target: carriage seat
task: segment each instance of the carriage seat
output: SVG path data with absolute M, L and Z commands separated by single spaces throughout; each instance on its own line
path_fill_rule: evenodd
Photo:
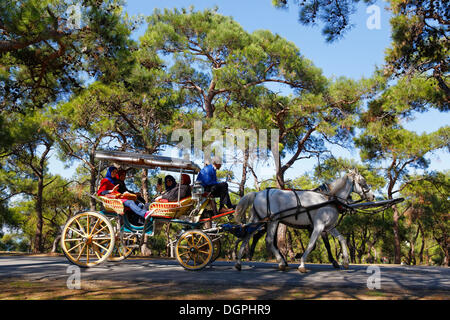
M 195 202 L 191 197 L 187 197 L 179 200 L 180 202 L 177 201 L 173 202 L 166 202 L 156 201 L 150 204 L 148 210 L 152 217 L 169 218 L 176 218 L 187 213 L 194 208 Z M 100 200 L 103 204 L 104 208 L 107 212 L 114 213 L 122 215 L 127 208 L 124 207 L 123 202 L 119 199 L 115 199 L 102 196 L 99 196 Z
M 123 215 L 125 210 L 123 203 L 120 199 L 109 198 L 105 196 L 98 196 L 98 197 L 102 203 L 104 208 L 107 212 L 114 213 L 121 215 Z
M 179 203 L 178 201 L 172 202 L 161 202 L 162 198 L 158 201 L 151 203 L 149 206 L 150 215 L 153 217 L 170 218 L 174 219 L 186 214 L 194 208 L 195 202 L 191 196 L 181 199 Z

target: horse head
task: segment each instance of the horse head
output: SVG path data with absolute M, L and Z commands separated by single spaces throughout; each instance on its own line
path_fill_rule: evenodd
M 353 170 L 350 170 L 348 174 L 346 175 L 352 180 L 352 184 L 353 186 L 352 191 L 357 193 L 358 194 L 364 199 L 369 201 L 373 201 L 375 198 L 374 194 L 367 183 L 365 178 L 359 173 L 357 169 Z

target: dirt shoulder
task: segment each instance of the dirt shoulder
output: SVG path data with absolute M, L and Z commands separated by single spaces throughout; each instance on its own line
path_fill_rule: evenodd
M 80 289 L 68 289 L 66 282 L 62 280 L 47 280 L 33 281 L 22 279 L 2 279 L 0 283 L 0 300 L 114 300 L 118 299 L 137 300 L 271 300 L 301 300 L 305 299 L 346 300 L 450 300 L 449 292 L 411 292 L 407 291 L 389 292 L 379 290 L 355 289 L 335 290 L 302 288 L 294 287 L 256 286 L 249 288 L 233 286 L 223 286 L 217 289 L 217 286 L 170 283 L 102 281 L 83 281 Z

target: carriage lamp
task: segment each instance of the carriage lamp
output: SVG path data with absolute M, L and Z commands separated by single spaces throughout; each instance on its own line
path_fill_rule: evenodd
M 192 200 L 200 200 L 201 197 L 204 192 L 204 189 L 200 182 L 195 182 L 195 183 L 192 190 Z

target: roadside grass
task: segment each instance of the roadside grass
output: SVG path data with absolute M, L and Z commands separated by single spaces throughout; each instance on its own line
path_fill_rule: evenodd
M 46 280 L 32 281 L 24 279 L 0 280 L 0 300 L 129 300 L 307 300 L 311 299 L 316 300 L 431 300 L 450 300 L 450 293 L 446 291 L 440 292 L 414 292 L 406 291 L 390 292 L 379 290 L 357 289 L 350 288 L 346 289 L 319 289 L 288 287 L 264 286 L 241 287 L 235 286 L 224 286 L 219 289 L 215 285 L 144 282 L 99 281 L 95 280 L 82 282 L 81 289 L 68 289 L 65 280 Z

